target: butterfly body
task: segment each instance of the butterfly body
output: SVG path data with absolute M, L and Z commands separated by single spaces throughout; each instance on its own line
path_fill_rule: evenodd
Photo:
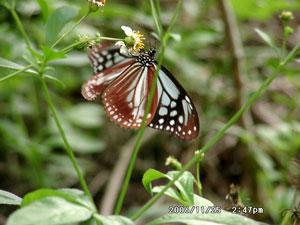
M 140 128 L 150 94 L 151 88 L 157 68 L 157 63 L 154 59 L 156 50 L 152 48 L 147 52 L 143 52 L 138 55 L 128 56 L 119 53 L 119 49 L 109 44 L 105 43 L 93 48 L 89 54 L 94 73 L 94 76 L 84 83 L 82 90 L 82 95 L 88 100 L 95 100 L 100 94 L 102 97 L 102 101 L 104 105 L 106 113 L 112 121 L 125 128 L 136 129 Z M 146 123 L 149 127 L 172 133 L 178 137 L 183 139 L 190 140 L 196 138 L 199 133 L 199 119 L 195 107 L 187 93 L 179 83 L 170 73 L 166 68 L 162 67 L 159 71 L 159 75 L 150 110 L 147 116 Z

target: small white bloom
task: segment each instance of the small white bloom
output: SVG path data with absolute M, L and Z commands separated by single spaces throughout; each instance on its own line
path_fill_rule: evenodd
M 123 41 L 119 41 L 115 44 L 118 46 L 120 46 L 120 53 L 123 54 L 127 54 L 139 52 L 140 50 L 144 48 L 144 45 L 142 41 L 143 40 L 145 39 L 143 35 L 138 31 L 135 31 L 133 30 L 129 27 L 125 26 L 121 26 L 121 28 L 124 32 L 127 37 L 123 39 L 125 40 Z
M 120 53 L 123 54 L 128 55 L 129 53 L 128 49 L 125 44 L 124 41 L 117 41 L 115 45 L 120 47 Z

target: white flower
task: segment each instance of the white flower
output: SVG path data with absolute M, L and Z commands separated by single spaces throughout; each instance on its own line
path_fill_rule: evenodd
M 142 41 L 143 40 L 145 39 L 143 35 L 138 31 L 135 31 L 133 30 L 129 27 L 125 26 L 121 26 L 121 28 L 124 32 L 127 37 L 124 38 L 124 41 L 119 41 L 115 43 L 117 44 L 115 45 L 120 46 L 120 53 L 123 54 L 127 54 L 139 52 L 140 50 L 144 48 L 144 45 Z

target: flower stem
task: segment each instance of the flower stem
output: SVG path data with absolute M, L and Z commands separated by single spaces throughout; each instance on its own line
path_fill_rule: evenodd
M 142 122 L 140 130 L 139 130 L 137 139 L 131 158 L 128 168 L 127 172 L 117 204 L 115 211 L 115 213 L 117 216 L 120 212 L 123 202 L 128 186 L 133 169 L 134 165 L 139 149 L 142 137 L 143 137 L 144 132 L 146 124 L 147 116 L 150 110 L 156 87 L 158 75 L 159 75 L 158 71 L 159 71 L 162 65 L 163 57 L 164 57 L 165 45 L 167 41 L 166 34 L 165 34 L 163 38 L 164 41 L 161 40 L 161 50 L 159 56 L 158 62 L 156 68 L 155 75 L 152 84 L 150 92 L 149 97 Z M 180 5 L 181 7 L 182 0 L 179 0 L 175 14 L 172 19 L 172 24 L 174 23 L 178 13 L 179 8 L 178 5 Z M 154 6 L 153 2 L 151 1 L 152 12 L 157 13 L 157 11 L 153 8 Z M 160 26 L 159 28 L 159 23 L 157 23 L 157 28 L 159 32 Z M 160 20 L 160 18 L 156 18 L 156 20 Z M 172 30 L 169 27 L 168 31 Z M 157 14 L 154 15 L 157 16 Z
M 149 208 L 165 193 L 167 189 L 171 187 L 182 174 L 186 171 L 195 163 L 202 157 L 202 153 L 204 153 L 220 139 L 228 128 L 230 128 L 240 117 L 244 112 L 261 94 L 277 76 L 285 64 L 280 64 L 277 68 L 272 74 L 262 85 L 255 93 L 239 111 L 233 116 L 223 128 L 201 149 L 199 153 L 194 156 L 183 168 L 174 178 L 174 179 L 167 184 L 162 190 L 149 201 L 132 217 L 133 222 L 134 221 L 138 218 Z
M 196 184 L 198 191 L 199 196 L 202 196 L 202 186 L 200 180 L 200 165 L 201 159 L 199 159 L 196 164 L 196 170 L 197 170 L 196 172 L 197 180 Z M 198 154 L 200 154 L 199 152 Z
M 73 25 L 72 27 L 61 35 L 59 39 L 57 39 L 55 43 L 50 47 L 53 48 L 65 37 L 75 29 L 89 14 L 91 12 L 89 11 L 84 15 L 74 24 Z
M 64 131 L 60 122 L 56 111 L 50 96 L 44 77 L 42 76 L 40 79 L 45 96 L 51 111 L 56 124 L 60 134 L 64 142 L 66 149 L 66 151 L 68 155 L 72 162 L 73 166 L 75 169 L 81 185 L 84 191 L 89 198 L 92 204 L 94 204 L 95 209 L 96 209 L 92 196 L 88 189 L 87 185 L 81 172 L 79 168 L 79 166 L 72 151 L 71 147 L 67 139 Z
M 13 6 L 12 8 L 11 6 L 10 10 L 13 17 L 16 22 L 17 25 L 24 38 L 27 45 L 29 49 L 32 49 L 31 46 L 30 42 L 28 37 L 20 20 Z
M 81 41 L 79 41 L 68 46 L 61 50 L 62 52 L 66 53 L 68 52 L 73 48 L 86 42 L 94 40 L 96 41 L 101 40 L 106 40 L 117 41 L 121 41 L 125 39 L 114 38 L 106 37 L 92 37 Z
M 33 64 L 29 65 L 20 70 L 17 71 L 4 77 L 0 79 L 0 82 L 4 81 L 21 73 L 31 68 L 33 65 L 31 65 Z

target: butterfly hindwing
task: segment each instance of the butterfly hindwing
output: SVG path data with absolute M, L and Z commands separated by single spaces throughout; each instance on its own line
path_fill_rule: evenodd
M 158 100 L 156 114 L 151 122 L 148 126 L 157 129 L 173 133 L 178 137 L 184 139 L 194 139 L 198 136 L 199 132 L 199 120 L 197 112 L 195 107 L 193 103 L 187 93 L 175 78 L 171 74 L 166 68 L 162 67 L 159 73 L 157 84 L 158 96 Z
M 110 119 L 122 127 L 127 128 L 135 129 L 139 129 L 142 121 L 148 100 L 150 91 L 154 76 L 154 73 L 148 67 L 144 67 L 139 63 L 137 62 L 133 64 L 126 70 L 107 87 L 103 93 L 102 97 L 106 112 Z M 157 90 L 154 95 L 153 101 L 151 106 L 150 111 L 147 116 L 146 124 L 149 124 L 154 117 L 157 105 Z

